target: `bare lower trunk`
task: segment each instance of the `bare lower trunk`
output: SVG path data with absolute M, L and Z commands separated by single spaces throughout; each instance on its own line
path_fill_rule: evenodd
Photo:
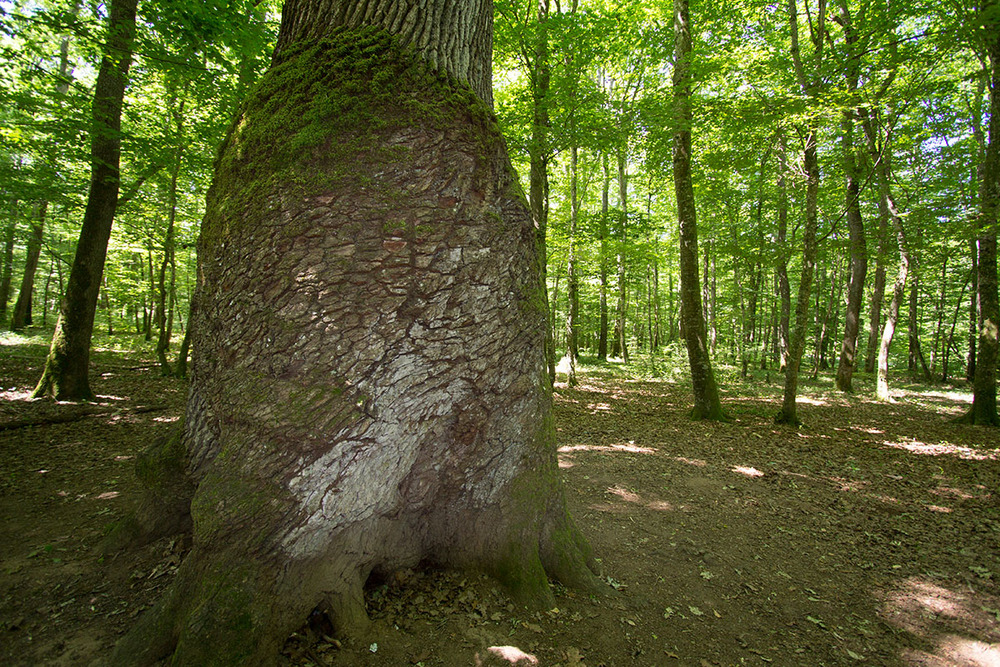
M 692 40 L 687 0 L 674 0 L 674 15 L 676 43 L 673 82 L 675 114 L 680 125 L 674 133 L 673 148 L 673 174 L 678 212 L 680 245 L 681 315 L 692 378 L 694 405 L 691 415 L 695 419 L 720 420 L 724 418 L 709 351 L 705 319 L 703 315 L 698 279 L 698 244 L 696 211 L 691 170 L 692 157 L 691 148 L 690 64 Z
M 120 177 L 119 167 L 121 146 L 120 127 L 122 108 L 132 54 L 137 0 L 114 0 L 110 3 L 108 36 L 95 88 L 91 137 L 91 177 L 88 198 L 75 255 L 60 313 L 43 373 L 34 391 L 34 396 L 53 396 L 58 399 L 91 399 L 93 394 L 89 381 L 90 346 L 107 249 L 118 200 Z
M 997 358 L 1000 351 L 1000 305 L 997 282 L 997 224 L 1000 217 L 1000 6 L 996 0 L 984 4 L 982 12 L 987 28 L 983 33 L 987 41 L 986 46 L 991 64 L 989 141 L 986 147 L 982 171 L 981 199 L 978 220 L 978 267 L 979 323 L 978 350 L 973 385 L 973 404 L 963 421 L 975 424 L 1000 425 L 997 409 Z
M 786 180 L 787 166 L 787 154 L 784 134 L 779 129 L 778 140 L 778 180 L 777 225 L 775 270 L 777 293 L 780 304 L 780 312 L 775 340 L 777 344 L 779 356 L 779 370 L 784 371 L 787 365 L 789 353 L 789 338 L 791 303 L 789 282 L 787 272 L 788 251 L 787 232 L 788 200 Z
M 900 255 L 900 264 L 893 287 L 893 291 L 880 342 L 878 358 L 876 393 L 877 400 L 886 401 L 891 398 L 888 382 L 888 362 L 889 352 L 898 318 L 900 307 L 905 294 L 905 286 L 909 270 L 910 257 L 901 220 L 890 197 L 888 198 L 890 217 L 897 239 Z M 887 175 L 882 185 L 887 186 Z
M 598 591 L 588 547 L 568 515 L 558 474 L 545 355 L 546 311 L 536 230 L 490 109 L 464 88 L 434 74 L 398 39 L 378 27 L 333 27 L 327 34 L 285 47 L 237 120 L 221 152 L 198 247 L 200 282 L 195 299 L 193 375 L 185 425 L 186 475 L 198 486 L 190 505 L 195 545 L 166 596 L 117 647 L 115 663 L 152 661 L 172 653 L 173 664 L 274 664 L 281 642 L 319 605 L 329 611 L 341 633 L 362 632 L 367 622 L 361 589 L 371 572 L 384 573 L 425 562 L 492 572 L 523 602 L 552 604 L 546 577 Z M 456 20 L 491 20 L 491 4 L 472 0 L 458 7 Z M 424 27 L 452 34 L 436 12 Z M 306 3 L 289 3 L 287 13 L 314 9 Z
M 0 276 L 0 327 L 5 320 L 10 294 L 13 269 L 13 254 L 14 248 L 18 203 L 16 200 L 11 203 L 10 214 L 5 230 L 4 237 L 3 261 L 2 276 Z
M 42 246 L 45 220 L 49 202 L 44 200 L 39 205 L 35 221 L 31 223 L 32 232 L 27 245 L 25 262 L 19 294 L 13 312 L 10 327 L 12 331 L 20 331 L 32 324 L 32 318 L 34 283 Z

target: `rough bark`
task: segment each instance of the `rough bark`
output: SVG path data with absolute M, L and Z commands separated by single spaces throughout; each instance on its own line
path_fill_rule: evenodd
M 200 281 L 194 303 L 192 382 L 183 437 L 186 476 L 197 486 L 190 507 L 195 543 L 170 590 L 118 646 L 113 662 L 148 663 L 169 655 L 174 664 L 274 664 L 282 641 L 319 605 L 328 610 L 341 634 L 365 631 L 362 587 L 371 572 L 386 573 L 423 562 L 492 572 L 522 601 L 551 604 L 546 574 L 570 586 L 599 590 L 588 548 L 568 514 L 558 474 L 544 348 L 546 321 L 539 248 L 532 219 L 491 110 L 461 83 L 440 76 L 381 25 L 356 28 L 336 24 L 305 31 L 299 42 L 282 39 L 279 56 L 239 115 L 221 152 L 198 247 Z M 490 21 L 491 3 L 470 0 L 431 4 Z M 463 42 L 434 11 L 414 15 L 426 30 Z M 286 4 L 283 25 L 301 26 L 288 12 L 311 12 L 308 2 Z
M 121 141 L 120 132 L 121 115 L 136 26 L 136 0 L 114 0 L 110 3 L 109 24 L 102 60 L 95 87 L 91 136 L 91 177 L 88 198 L 75 255 L 60 313 L 43 373 L 34 392 L 34 396 L 53 396 L 58 399 L 89 400 L 92 396 L 88 375 L 89 369 L 90 345 L 107 248 L 118 200 L 120 177 L 119 169 Z
M 977 222 L 978 234 L 978 266 L 979 324 L 978 347 L 973 384 L 973 405 L 963 419 L 967 423 L 998 426 L 1000 422 L 997 411 L 997 357 L 1000 350 L 1000 307 L 997 283 L 997 226 L 1000 215 L 1000 3 L 993 0 L 984 4 L 981 15 L 984 19 L 983 33 L 991 66 L 989 137 L 983 160 L 980 210 Z
M 688 0 L 674 0 L 675 58 L 673 85 L 675 120 L 678 124 L 673 137 L 673 175 L 678 213 L 680 252 L 679 258 L 681 285 L 681 315 L 692 378 L 694 404 L 691 414 L 693 419 L 721 420 L 725 418 L 722 408 L 709 352 L 705 319 L 703 314 L 699 281 L 697 220 L 691 168 L 692 126 L 693 117 L 690 102 L 691 80 L 690 65 L 692 42 Z
M 36 218 L 31 224 L 31 235 L 28 240 L 26 255 L 18 297 L 13 310 L 10 327 L 11 331 L 20 331 L 32 324 L 32 318 L 34 283 L 40 256 L 43 241 L 44 225 L 49 202 L 43 200 L 38 207 Z

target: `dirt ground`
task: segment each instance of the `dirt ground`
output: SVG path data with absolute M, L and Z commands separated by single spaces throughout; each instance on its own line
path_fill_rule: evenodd
M 629 374 L 614 364 L 587 368 L 577 388 L 555 387 L 560 463 L 572 512 L 600 558 L 610 595 L 595 598 L 556 586 L 556 607 L 545 611 L 518 608 L 487 578 L 470 572 L 400 572 L 389 581 L 371 582 L 368 604 L 375 625 L 370 638 L 337 641 L 321 617 L 289 639 L 281 660 L 292 665 L 526 665 L 589 667 L 636 665 L 874 665 L 1000 667 L 1000 430 L 956 425 L 949 421 L 968 407 L 969 394 L 956 388 L 897 385 L 895 403 L 879 404 L 870 399 L 870 378 L 859 377 L 857 396 L 842 396 L 823 377 L 802 387 L 799 411 L 807 426 L 797 431 L 771 423 L 780 401 L 780 377 L 773 373 L 742 384 L 723 377 L 728 424 L 691 423 L 686 417 L 691 395 L 679 372 L 656 371 L 648 364 Z M 137 451 L 173 427 L 183 410 L 185 383 L 160 377 L 144 353 L 95 353 L 97 405 L 86 407 L 25 400 L 45 354 L 44 337 L 0 339 L 0 659 L 3 665 L 87 665 L 98 660 L 167 586 L 184 554 L 181 540 L 165 540 L 138 551 L 100 559 L 95 551 L 107 523 L 121 516 L 138 490 L 132 468 Z

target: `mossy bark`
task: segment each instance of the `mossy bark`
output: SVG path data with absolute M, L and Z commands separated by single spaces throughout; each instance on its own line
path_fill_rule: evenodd
M 170 592 L 123 641 L 112 658 L 116 664 L 146 664 L 172 654 L 176 664 L 270 664 L 283 641 L 317 605 L 327 608 L 341 633 L 358 633 L 367 625 L 362 592 L 367 576 L 427 562 L 494 573 L 524 602 L 550 603 L 547 575 L 570 585 L 600 590 L 588 547 L 567 512 L 558 472 L 544 359 L 545 311 L 535 230 L 491 111 L 465 85 L 435 70 L 380 27 L 336 28 L 319 40 L 283 46 L 281 57 L 247 102 L 222 149 L 199 244 L 200 282 L 196 296 L 191 390 L 184 434 L 187 474 L 197 486 L 191 505 L 195 544 Z

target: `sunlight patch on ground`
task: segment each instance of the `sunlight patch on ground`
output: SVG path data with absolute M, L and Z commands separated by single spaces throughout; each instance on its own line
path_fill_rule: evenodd
M 27 390 L 20 391 L 15 388 L 11 388 L 10 390 L 0 391 L 0 400 L 13 401 L 30 400 L 31 390 Z
M 177 416 L 170 417 L 156 417 L 152 420 L 156 422 L 167 423 L 171 423 L 179 421 L 180 418 Z
M 934 398 L 963 403 L 972 404 L 972 393 L 965 391 L 921 391 L 913 393 L 917 396 L 924 398 Z
M 586 406 L 588 410 L 590 410 L 592 414 L 596 414 L 600 412 L 609 412 L 613 409 L 609 404 L 605 403 L 591 403 Z
M 954 590 L 923 579 L 911 578 L 902 582 L 884 599 L 882 614 L 891 627 L 908 632 L 936 647 L 932 652 L 915 649 L 904 649 L 901 656 L 906 664 L 926 666 L 1000 667 L 1000 645 L 990 641 L 996 638 L 995 624 L 997 611 L 990 605 L 995 599 L 983 598 L 973 591 L 963 588 Z
M 1000 460 L 1000 449 L 975 449 L 945 442 L 939 443 L 927 443 L 915 440 L 891 441 L 883 441 L 884 446 L 895 449 L 901 449 L 918 455 L 941 456 L 955 456 L 964 460 Z
M 557 451 L 561 453 L 567 453 L 581 451 L 610 452 L 620 452 L 650 454 L 654 454 L 657 450 L 654 448 L 638 446 L 633 443 L 623 444 L 601 445 L 588 445 L 584 444 L 574 445 L 566 445 L 559 447 Z
M 686 457 L 672 457 L 679 462 L 684 463 L 698 467 L 707 467 L 707 462 L 703 460 L 697 459 L 693 459 Z
M 926 508 L 931 511 L 941 513 L 952 513 L 953 509 L 937 505 L 927 505 Z
M 621 486 L 617 485 L 606 488 L 606 493 L 617 497 L 626 502 L 641 506 L 650 509 L 658 511 L 672 511 L 676 508 L 669 502 L 661 500 L 654 500 L 648 501 L 643 499 L 640 495 Z M 604 512 L 612 512 L 619 513 L 623 510 L 620 505 L 614 505 L 606 504 L 604 505 L 592 505 L 591 509 Z
M 809 405 L 818 406 L 824 406 L 828 405 L 829 401 L 825 399 L 820 400 L 801 395 L 797 397 L 797 402 Z
M 492 646 L 486 649 L 488 653 L 498 657 L 512 664 L 517 664 L 538 665 L 539 661 L 534 655 L 526 653 L 517 647 L 513 646 Z M 477 654 L 475 660 L 477 667 L 486 664 L 481 660 Z
M 628 502 L 637 503 L 641 502 L 641 499 L 639 495 L 620 486 L 608 487 L 607 492 L 616 495 L 620 497 Z
M 762 477 L 766 474 L 754 467 L 740 466 L 733 466 L 732 469 L 733 472 L 738 473 L 751 478 L 757 478 Z
M 106 500 L 115 498 L 119 497 L 120 493 L 116 491 L 111 491 L 102 493 L 95 497 L 98 500 Z

